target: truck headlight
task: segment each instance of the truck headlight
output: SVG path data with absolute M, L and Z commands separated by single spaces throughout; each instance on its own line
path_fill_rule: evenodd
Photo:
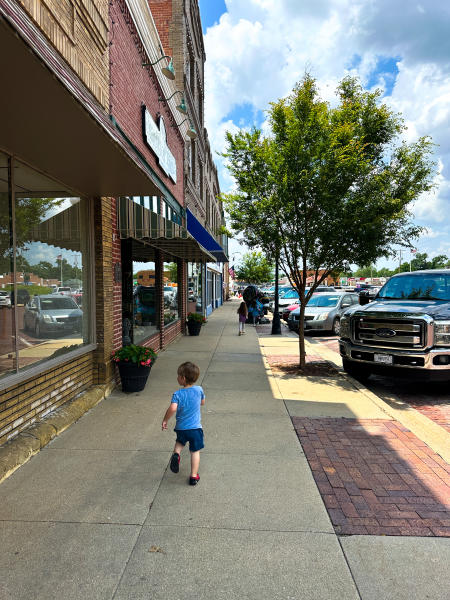
M 450 346 L 450 321 L 439 321 L 435 323 L 435 345 L 440 346 Z
M 340 337 L 345 338 L 350 338 L 350 321 L 349 317 L 343 316 L 340 320 Z

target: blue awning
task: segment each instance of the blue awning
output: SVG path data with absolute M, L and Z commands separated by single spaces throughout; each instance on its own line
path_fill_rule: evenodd
M 196 240 L 202 246 L 215 257 L 218 262 L 228 262 L 228 258 L 222 248 L 206 229 L 201 224 L 192 213 L 189 209 L 186 209 L 187 221 L 187 230 Z

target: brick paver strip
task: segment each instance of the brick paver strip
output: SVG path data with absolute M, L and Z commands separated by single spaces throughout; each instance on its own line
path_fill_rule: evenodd
M 423 442 L 399 422 L 379 419 L 314 418 L 292 417 L 293 423 L 334 528 L 338 534 L 353 534 L 450 537 L 450 467 Z

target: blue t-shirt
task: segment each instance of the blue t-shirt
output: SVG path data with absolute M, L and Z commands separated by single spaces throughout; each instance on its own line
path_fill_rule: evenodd
M 174 393 L 171 402 L 178 404 L 176 415 L 176 423 L 175 430 L 182 430 L 197 429 L 201 428 L 201 401 L 205 396 L 201 386 L 194 386 L 187 388 L 182 388 Z

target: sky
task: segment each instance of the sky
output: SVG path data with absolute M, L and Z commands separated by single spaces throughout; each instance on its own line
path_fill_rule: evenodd
M 218 168 L 222 193 L 232 190 L 233 182 L 217 153 L 225 150 L 225 132 L 256 126 L 265 128 L 266 109 L 271 101 L 287 96 L 306 71 L 316 77 L 322 98 L 331 103 L 335 102 L 334 92 L 340 80 L 348 74 L 358 76 L 366 89 L 383 89 L 383 102 L 402 115 L 407 129 L 404 135 L 406 141 L 411 142 L 424 135 L 430 135 L 436 145 L 434 157 L 438 165 L 436 179 L 437 189 L 419 198 L 413 207 L 414 222 L 428 229 L 415 244 L 418 252 L 425 252 L 431 257 L 441 254 L 450 255 L 450 1 L 441 0 L 199 0 L 206 54 L 205 77 L 205 117 L 209 138 Z M 230 254 L 247 251 L 234 240 L 230 240 Z M 398 262 L 381 259 L 376 266 L 394 266 Z M 410 254 L 405 252 L 402 260 L 409 260 Z M 236 253 L 235 262 L 241 257 Z

